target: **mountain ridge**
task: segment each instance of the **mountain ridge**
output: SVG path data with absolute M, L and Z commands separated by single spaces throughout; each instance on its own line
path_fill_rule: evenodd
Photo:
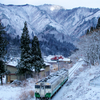
M 68 36 L 75 39 L 80 37 L 81 36 L 85 34 L 86 30 L 90 28 L 91 26 L 95 27 L 98 18 L 100 13 L 100 9 L 89 8 L 83 7 L 79 7 L 71 9 L 65 9 L 61 6 L 49 4 L 46 4 L 38 6 L 31 5 L 27 4 L 23 5 L 11 5 L 13 4 L 8 5 L 0 4 L 0 18 L 5 27 L 6 25 L 6 30 L 9 34 L 14 36 L 14 37 L 18 35 L 21 36 L 23 26 L 25 21 L 28 23 L 28 27 L 30 36 L 32 39 L 32 34 L 37 35 L 38 35 L 41 33 L 45 32 L 46 28 L 48 25 L 55 28 L 56 30 L 50 31 L 50 34 L 54 34 L 57 40 L 59 38 L 60 41 L 67 41 L 66 39 L 62 40 L 62 39 L 58 37 L 60 33 L 61 37 L 64 35 L 66 37 Z

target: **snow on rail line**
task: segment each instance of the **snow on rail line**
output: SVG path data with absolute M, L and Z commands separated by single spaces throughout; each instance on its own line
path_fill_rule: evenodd
M 80 58 L 76 64 L 70 69 L 69 70 L 69 76 L 68 81 L 71 79 L 74 74 L 75 71 L 82 66 L 83 63 L 84 65 L 84 60 Z M 64 91 L 67 91 L 65 90 L 69 87 L 65 85 L 67 84 L 65 84 L 53 97 L 52 100 L 63 100 Z M 66 83 L 67 83 L 67 82 L 66 81 Z
M 81 57 L 76 64 L 70 69 L 69 70 L 69 79 L 72 77 L 75 71 L 76 70 L 81 67 L 84 62 L 84 61 Z

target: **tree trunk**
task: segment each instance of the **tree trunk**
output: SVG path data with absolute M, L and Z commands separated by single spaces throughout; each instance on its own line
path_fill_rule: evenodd
M 38 80 L 39 78 L 39 72 L 37 72 Z
M 0 78 L 2 79 L 0 79 L 1 81 L 1 85 L 3 85 L 2 78 L 2 74 Z
M 25 74 L 25 81 L 26 79 L 26 72 Z

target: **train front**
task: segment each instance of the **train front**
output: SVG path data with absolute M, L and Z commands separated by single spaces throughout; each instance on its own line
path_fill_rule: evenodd
M 48 83 L 40 82 L 42 83 L 36 83 L 35 86 L 35 97 L 38 98 L 50 98 L 51 96 L 52 91 L 51 90 L 51 85 Z

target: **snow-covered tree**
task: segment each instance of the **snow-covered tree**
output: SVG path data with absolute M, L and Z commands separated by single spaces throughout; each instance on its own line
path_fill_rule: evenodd
M 79 54 L 83 56 L 81 56 L 79 57 L 83 57 L 88 63 L 95 65 L 93 64 L 98 63 L 100 64 L 100 31 L 98 30 L 99 31 L 95 30 L 97 31 L 93 30 L 95 31 L 89 32 L 89 34 L 84 35 L 81 39 L 80 37 L 80 42 L 77 44 L 75 45 L 77 45 L 79 49 L 78 53 L 78 57 L 80 55 Z
M 21 38 L 21 57 L 20 61 L 18 65 L 18 73 L 21 74 L 26 75 L 26 71 L 27 72 L 32 70 L 30 59 L 31 55 L 30 48 L 30 38 L 28 32 L 27 24 L 25 21 L 23 31 Z
M 39 42 L 37 36 L 34 36 L 33 40 L 32 41 L 32 50 L 31 48 L 32 52 L 31 50 L 32 54 L 31 52 L 32 59 L 31 57 L 32 63 L 33 67 L 34 66 L 36 74 L 37 73 L 41 71 L 39 70 L 43 67 L 45 67 L 43 57 L 42 59 L 41 51 L 39 46 Z
M 6 31 L 5 32 L 5 28 L 2 24 L 0 20 L 0 59 L 3 58 L 6 53 L 6 49 L 7 41 L 5 37 Z
M 7 32 L 3 29 L 5 29 L 5 26 L 4 28 L 2 24 L 0 20 L 0 74 L 1 84 L 3 84 L 2 81 L 2 77 L 5 71 L 5 67 L 4 69 L 5 65 L 4 67 L 4 61 L 3 60 L 4 56 L 6 53 L 6 48 L 7 42 L 5 38 L 5 33 Z
M 87 35 L 83 38 L 83 42 L 80 43 L 82 43 L 80 47 L 80 48 L 83 52 L 83 54 L 86 60 L 90 63 L 94 65 L 95 63 L 99 63 L 100 61 L 100 33 L 98 32 L 94 32 L 96 31 L 92 32 L 91 34 Z
M 93 52 L 94 58 L 94 63 L 98 62 L 99 64 L 99 56 L 100 44 L 100 33 L 98 32 L 93 32 L 91 36 L 91 40 L 92 50 L 91 51 Z

